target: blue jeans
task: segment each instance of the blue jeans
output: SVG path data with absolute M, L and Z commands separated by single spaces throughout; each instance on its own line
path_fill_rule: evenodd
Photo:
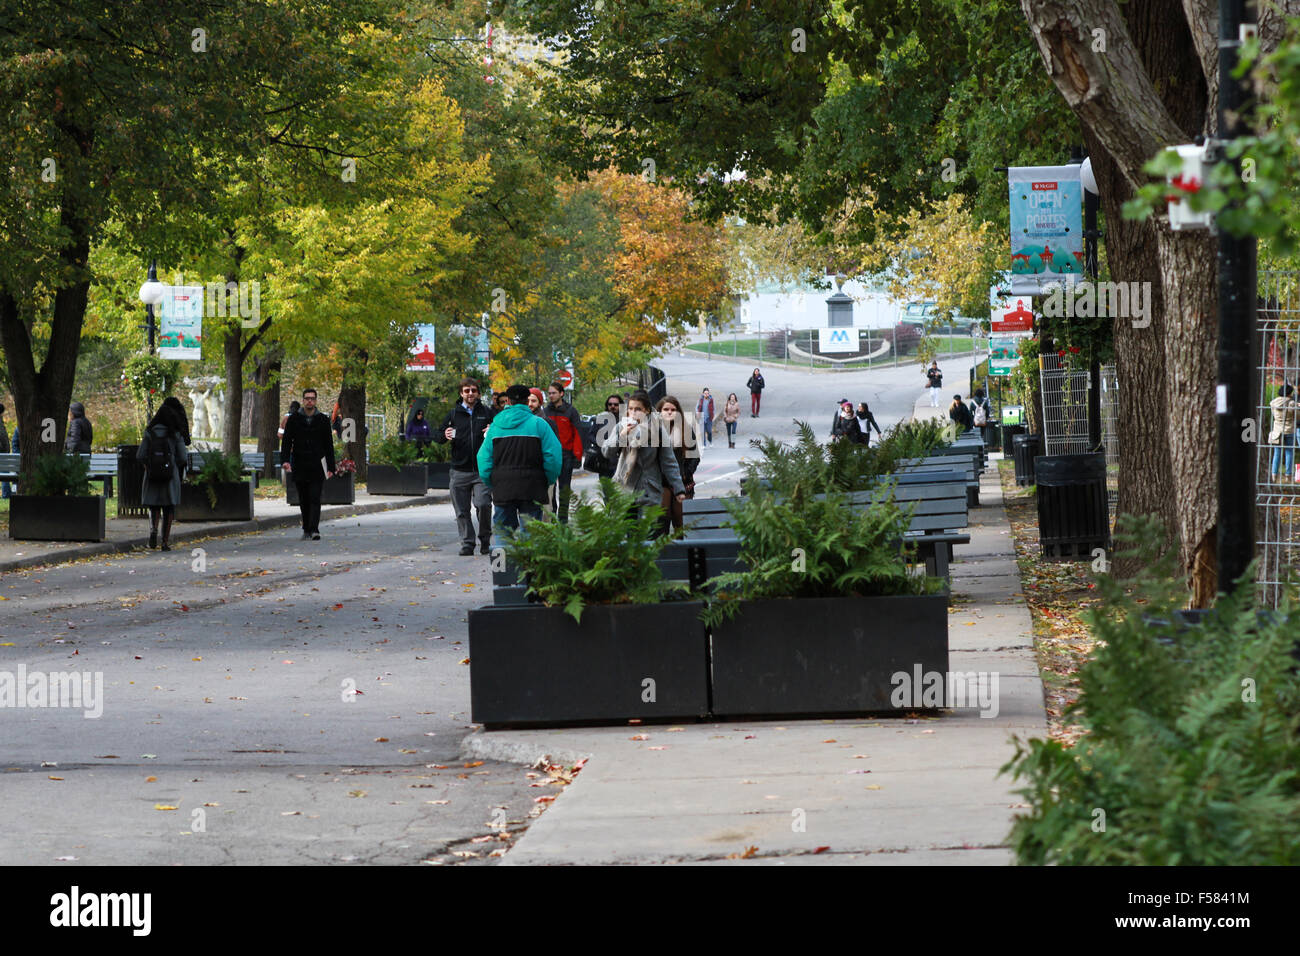
M 1270 472 L 1274 475 L 1281 473 L 1290 478 L 1293 474 L 1296 439 L 1295 433 L 1291 432 L 1281 436 L 1280 444 L 1273 449 Z M 1285 460 L 1285 470 L 1280 466 Z
M 713 419 L 705 418 L 702 423 L 705 442 L 710 444 L 712 443 L 713 425 Z
M 4 482 L 0 482 L 0 498 L 7 499 L 11 497 L 11 487 L 10 482 L 6 481 Z
M 508 501 L 494 504 L 493 515 L 493 528 L 499 532 L 505 529 L 518 530 L 522 523 L 521 519 L 527 518 L 540 520 L 542 516 L 541 505 L 531 501 Z

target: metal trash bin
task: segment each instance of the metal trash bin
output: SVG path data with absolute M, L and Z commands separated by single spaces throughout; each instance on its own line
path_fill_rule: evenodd
M 998 426 L 999 438 L 999 447 L 1005 457 L 1010 458 L 1013 454 L 1012 440 L 1015 435 L 1026 434 L 1026 427 L 1022 425 L 1002 425 Z
M 141 502 L 142 488 L 145 470 L 143 463 L 136 460 L 139 445 L 119 445 L 117 449 L 118 468 L 117 479 L 117 518 L 141 518 L 149 516 L 149 511 Z
M 1041 450 L 1041 435 L 1020 434 L 1012 436 L 1012 449 L 1015 468 L 1015 478 L 1018 486 L 1029 486 L 1034 484 L 1035 480 L 1034 462 Z
M 1096 549 L 1110 550 L 1109 504 L 1107 495 L 1105 454 L 1095 453 L 1081 455 L 1037 456 L 1034 461 L 1040 540 L 1043 557 L 1062 560 L 1091 560 Z

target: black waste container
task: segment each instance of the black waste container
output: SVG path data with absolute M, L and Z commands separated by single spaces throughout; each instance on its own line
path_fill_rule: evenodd
M 1041 451 L 1041 435 L 1020 434 L 1012 437 L 1012 449 L 1015 468 L 1015 478 L 1018 486 L 1028 486 L 1034 484 L 1035 479 L 1034 470 L 1034 461 Z
M 1003 453 L 1004 457 L 1012 457 L 1013 453 L 1013 449 L 1012 442 L 1015 435 L 1025 434 L 1026 430 L 1025 425 L 999 425 L 1000 444 L 1000 448 Z
M 122 518 L 149 517 L 148 509 L 141 504 L 141 496 L 144 473 L 144 465 L 136 460 L 138 445 L 122 445 L 117 447 L 118 466 L 117 481 L 118 500 L 117 517 Z
M 1034 460 L 1040 539 L 1043 557 L 1065 560 L 1092 560 L 1096 549 L 1109 550 L 1110 538 L 1105 455 L 1100 453 L 1081 455 L 1037 456 Z

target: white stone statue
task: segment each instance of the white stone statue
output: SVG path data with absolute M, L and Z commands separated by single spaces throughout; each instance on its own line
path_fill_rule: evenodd
M 224 390 L 217 390 L 214 395 L 210 389 L 206 402 L 209 427 L 209 437 L 215 440 L 222 440 L 224 433 L 225 412 L 224 405 Z
M 192 390 L 188 393 L 192 403 L 191 426 L 191 438 L 196 439 L 209 437 L 209 417 L 207 409 L 207 399 L 211 389 L 204 391 Z

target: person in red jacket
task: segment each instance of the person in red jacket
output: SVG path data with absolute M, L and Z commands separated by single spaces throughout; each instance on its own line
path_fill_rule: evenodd
M 572 473 L 576 464 L 583 459 L 582 423 L 576 409 L 564 401 L 564 387 L 557 381 L 550 384 L 547 390 L 548 402 L 542 410 L 542 414 L 555 431 L 562 449 L 562 465 L 559 477 L 553 490 L 551 502 L 560 522 L 567 522 L 571 492 Z

